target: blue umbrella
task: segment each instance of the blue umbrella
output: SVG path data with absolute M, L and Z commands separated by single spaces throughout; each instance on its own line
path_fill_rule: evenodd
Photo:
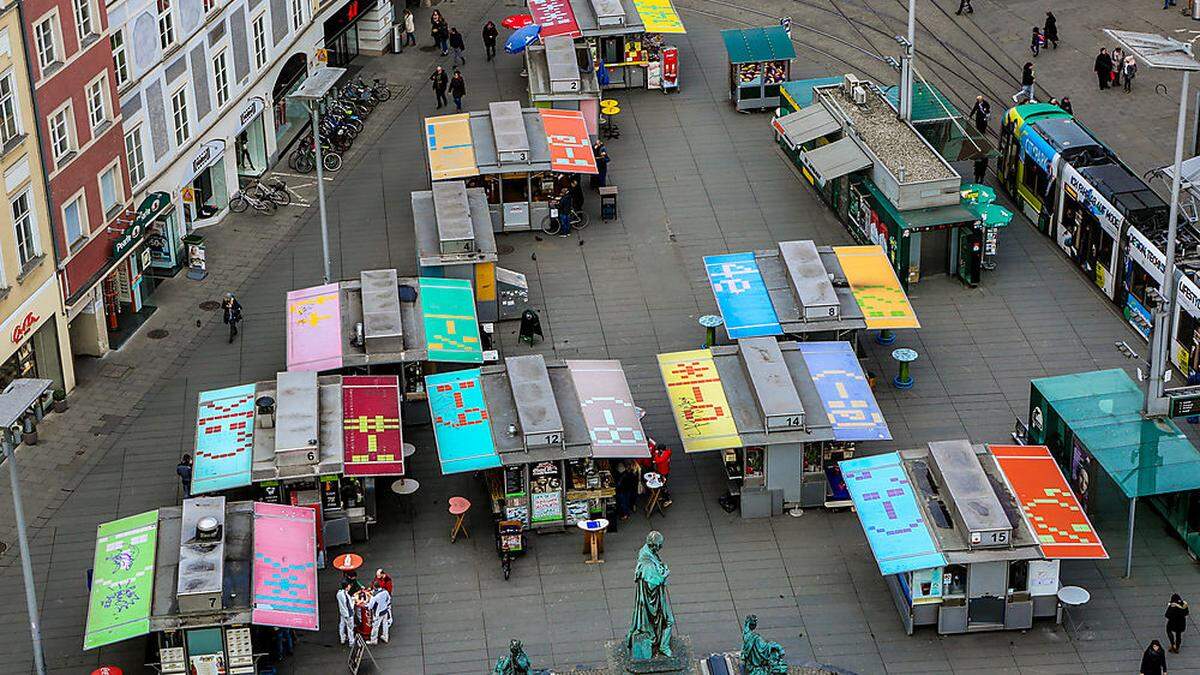
M 530 24 L 515 31 L 506 42 L 504 48 L 507 54 L 518 54 L 524 51 L 527 46 L 538 40 L 541 28 L 541 26 L 536 24 Z

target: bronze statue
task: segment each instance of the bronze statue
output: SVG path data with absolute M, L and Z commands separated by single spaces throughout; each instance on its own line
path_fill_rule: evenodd
M 530 671 L 530 662 L 528 656 L 524 653 L 522 641 L 514 639 L 510 641 L 510 653 L 498 659 L 492 671 L 493 675 L 529 675 Z
M 742 629 L 743 642 L 742 655 L 743 668 L 745 675 L 771 675 L 786 674 L 788 670 L 784 650 L 781 645 L 775 642 L 769 642 L 754 632 L 757 627 L 757 617 L 749 614 L 744 621 Z
M 670 607 L 667 585 L 670 571 L 659 555 L 664 542 L 663 534 L 652 530 L 647 536 L 644 545 L 639 552 L 635 573 L 635 603 L 630 628 L 626 639 L 631 658 L 635 661 L 652 659 L 658 656 L 672 657 L 671 638 L 675 619 Z

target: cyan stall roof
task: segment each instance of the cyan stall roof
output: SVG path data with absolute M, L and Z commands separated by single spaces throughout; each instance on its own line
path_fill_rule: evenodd
M 770 26 L 744 29 L 730 29 L 722 31 L 722 36 L 731 65 L 736 64 L 796 59 L 796 53 L 789 36 L 783 26 Z
M 1143 393 L 1123 370 L 1113 369 L 1032 380 L 1032 387 L 1045 398 L 1048 405 L 1063 421 L 1128 498 L 1200 489 L 1200 453 L 1171 419 L 1147 419 L 1142 416 Z
M 916 123 L 961 118 L 962 114 L 934 85 L 918 81 L 913 86 L 912 123 Z M 897 85 L 883 87 L 883 92 L 891 107 L 899 109 Z
M 808 107 L 814 102 L 814 87 L 820 87 L 842 83 L 843 77 L 823 77 L 810 79 L 789 81 L 782 83 L 781 88 L 782 93 L 792 104 L 796 109 Z

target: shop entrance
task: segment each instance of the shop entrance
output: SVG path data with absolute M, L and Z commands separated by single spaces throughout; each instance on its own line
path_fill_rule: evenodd
M 13 381 L 20 378 L 45 378 L 53 381 L 53 388 L 64 388 L 61 361 L 54 317 L 47 321 L 26 340 L 4 363 L 0 364 L 0 390 L 4 389 Z
M 264 99 L 256 96 L 251 98 L 244 107 L 239 117 L 239 129 L 235 136 L 234 149 L 237 173 L 239 177 L 258 178 L 265 173 L 268 163 L 264 113 L 265 107 Z
M 146 274 L 152 258 L 150 248 L 143 245 L 118 266 L 104 281 L 102 287 L 106 326 L 110 348 L 119 349 L 157 309 L 149 300 L 159 280 Z
M 968 629 L 986 626 L 991 627 L 1004 624 L 1008 574 L 1006 561 L 973 562 L 969 567 L 968 582 Z
M 328 56 L 328 65 L 332 67 L 344 67 L 359 55 L 357 22 L 362 15 L 375 6 L 377 0 L 352 0 L 324 22 L 324 41 Z
M 211 147 L 211 154 L 207 157 L 208 161 L 182 189 L 185 218 L 188 231 L 211 224 L 214 220 L 228 205 L 228 194 L 225 174 L 224 141 L 211 141 L 205 145 Z
M 309 111 L 303 103 L 292 101 L 288 97 L 298 89 L 306 78 L 308 70 L 305 53 L 298 53 L 293 55 L 286 61 L 279 74 L 273 87 L 272 100 L 277 152 L 283 154 L 308 124 L 310 119 Z

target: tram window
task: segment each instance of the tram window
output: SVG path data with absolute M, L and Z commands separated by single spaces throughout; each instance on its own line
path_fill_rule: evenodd
M 1130 262 L 1131 271 L 1126 280 L 1128 292 L 1145 306 L 1147 290 L 1158 286 L 1151 276 L 1143 269 L 1141 265 L 1135 262 Z
M 1043 171 L 1033 159 L 1027 156 L 1024 160 L 1024 166 L 1022 180 L 1023 185 L 1034 195 L 1040 199 L 1045 197 L 1048 191 L 1049 179 L 1048 175 Z
M 1099 239 L 1096 262 L 1107 270 L 1108 274 L 1111 275 L 1115 272 L 1112 268 L 1113 251 L 1115 243 L 1114 239 L 1106 232 L 1102 228 L 1098 228 L 1097 235 Z

